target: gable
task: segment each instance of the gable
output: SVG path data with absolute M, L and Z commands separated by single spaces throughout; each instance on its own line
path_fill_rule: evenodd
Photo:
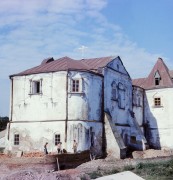
M 148 77 L 146 78 L 137 79 L 133 80 L 133 85 L 137 85 L 145 89 L 149 89 L 162 88 L 166 88 L 173 87 L 173 83 L 170 72 L 168 68 L 164 62 L 160 57 L 157 61 L 150 73 Z
M 130 77 L 130 76 L 122 62 L 119 56 L 115 58 L 113 60 L 107 64 L 107 68 L 108 67 L 116 71 L 121 73 Z

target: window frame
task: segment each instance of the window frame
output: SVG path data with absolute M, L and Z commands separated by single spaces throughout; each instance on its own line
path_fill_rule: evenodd
M 154 77 L 155 82 L 155 86 L 159 86 L 160 85 L 161 77 L 158 70 L 157 72 L 156 70 Z
M 14 136 L 14 145 L 17 146 L 20 144 L 20 137 L 19 133 L 15 133 Z M 16 136 L 17 136 L 17 137 L 16 138 Z
M 117 85 L 115 80 L 114 80 L 111 85 L 112 89 L 111 94 L 111 100 L 114 101 L 118 101 L 118 99 L 117 95 L 118 97 L 117 92 Z
M 79 93 L 80 91 L 80 80 L 78 79 L 72 79 L 71 82 L 72 80 L 71 85 L 71 92 L 75 93 Z
M 161 97 L 155 97 L 154 100 L 154 107 L 161 107 L 162 106 L 161 103 Z
M 125 102 L 126 97 L 124 96 L 126 96 L 125 91 L 124 85 L 123 84 L 119 82 L 118 85 L 118 105 L 119 109 L 121 109 L 125 110 L 125 105 L 126 107 Z
M 38 95 L 42 94 L 42 79 L 38 79 L 40 80 L 30 80 L 30 91 L 29 95 Z
M 55 134 L 54 135 L 54 144 L 56 147 L 58 143 L 61 142 L 61 134 L 57 133 Z M 58 136 L 60 137 L 55 137 Z

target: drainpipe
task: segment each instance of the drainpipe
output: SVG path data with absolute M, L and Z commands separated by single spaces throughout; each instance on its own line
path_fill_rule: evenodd
M 145 108 L 144 110 L 145 106 L 145 98 L 144 100 L 145 96 L 145 91 L 143 88 L 143 105 L 142 103 L 143 107 L 142 110 L 143 120 L 142 124 L 143 124 L 144 135 L 147 140 L 146 134 L 147 136 L 146 129 L 145 116 Z
M 66 82 L 66 115 L 65 128 L 65 136 L 66 150 L 67 148 L 67 129 L 68 123 L 67 125 L 68 121 L 68 75 L 69 73 L 67 69 Z
M 106 136 L 105 132 L 106 134 L 105 130 L 105 126 L 104 115 L 105 115 L 104 110 L 104 104 L 105 106 L 104 97 L 104 76 L 102 79 L 102 97 L 99 98 L 102 98 L 102 102 L 101 113 L 102 129 L 103 130 L 102 135 L 102 147 L 103 155 L 107 154 L 106 153 Z
M 9 141 L 10 131 L 10 127 L 12 119 L 13 113 L 13 77 L 10 77 L 11 81 L 11 106 L 10 119 L 8 129 L 8 139 Z

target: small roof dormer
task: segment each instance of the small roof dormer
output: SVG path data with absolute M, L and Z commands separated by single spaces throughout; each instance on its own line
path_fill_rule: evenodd
M 152 69 L 149 75 L 145 78 L 141 78 L 133 80 L 133 85 L 139 86 L 145 89 L 150 90 L 148 89 L 163 88 L 168 88 L 173 87 L 173 81 L 172 79 L 173 75 L 172 71 L 170 71 L 164 62 L 162 58 L 159 57 L 156 63 Z
M 155 72 L 154 78 L 155 82 L 156 87 L 157 86 L 160 85 L 161 77 L 158 70 Z

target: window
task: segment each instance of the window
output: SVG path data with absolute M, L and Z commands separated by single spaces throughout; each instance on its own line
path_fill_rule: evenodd
M 55 145 L 56 145 L 60 142 L 61 138 L 60 140 L 60 134 L 55 134 Z
M 116 88 L 116 82 L 114 80 L 111 85 L 112 87 L 112 96 L 111 100 L 116 101 L 117 99 L 117 88 L 116 90 L 117 86 Z
M 19 145 L 19 134 L 14 134 L 14 145 Z
M 79 80 L 72 80 L 72 92 L 79 92 Z
M 41 94 L 42 92 L 42 78 L 41 80 L 36 80 L 38 81 L 33 80 L 35 81 L 30 80 L 30 94 Z
M 120 109 L 125 109 L 125 91 L 124 87 L 122 83 L 119 83 L 118 86 L 118 105 Z
M 130 142 L 134 144 L 138 143 L 136 141 L 136 136 L 131 136 L 130 138 Z
M 161 106 L 161 98 L 154 98 L 154 105 L 157 106 Z
M 141 99 L 142 98 L 138 97 L 138 106 L 141 106 Z
M 41 90 L 40 85 L 40 81 L 33 81 L 33 85 L 32 89 L 33 87 L 32 91 L 34 95 L 35 94 L 40 93 L 40 88 Z
M 160 84 L 161 77 L 160 76 L 159 72 L 158 71 L 156 72 L 154 78 L 155 76 L 155 84 L 156 86 Z

